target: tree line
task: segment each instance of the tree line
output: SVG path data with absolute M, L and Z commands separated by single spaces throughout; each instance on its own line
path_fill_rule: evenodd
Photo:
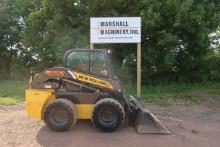
M 143 84 L 162 82 L 190 82 L 208 80 L 220 80 L 220 47 L 219 43 L 220 37 L 220 4 L 218 0 L 113 0 L 53 0 L 0 0 L 0 80 L 11 79 L 25 79 L 29 76 L 31 71 L 39 71 L 45 68 L 62 63 L 62 57 L 65 51 L 75 48 L 89 48 L 89 23 L 90 17 L 114 17 L 139 16 L 142 20 L 142 78 Z M 95 48 L 111 48 L 113 51 L 113 65 L 116 72 L 123 81 L 130 81 L 135 82 L 136 70 L 136 44 L 106 44 L 104 45 L 95 45 Z

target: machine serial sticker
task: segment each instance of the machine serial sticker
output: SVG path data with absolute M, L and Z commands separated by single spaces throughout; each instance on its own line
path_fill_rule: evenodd
M 76 72 L 73 73 L 76 75 L 76 76 L 78 80 L 89 83 L 103 87 L 113 89 L 113 88 L 112 84 L 107 81 L 93 77 L 83 74 Z

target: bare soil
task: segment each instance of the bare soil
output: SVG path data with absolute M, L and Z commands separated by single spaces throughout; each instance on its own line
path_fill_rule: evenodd
M 172 134 L 170 135 L 142 134 L 137 134 L 133 128 L 129 126 L 125 126 L 113 133 L 104 133 L 97 130 L 92 127 L 89 121 L 79 121 L 70 131 L 61 133 L 53 132 L 46 127 L 43 122 L 36 120 L 27 117 L 24 108 L 24 103 L 12 106 L 0 106 L 0 145 L 5 147 L 10 146 L 19 146 L 23 147 L 30 146 L 38 147 L 36 146 L 55 147 L 67 146 L 78 147 L 147 147 L 145 146 L 154 147 L 220 147 L 220 108 L 216 106 L 213 108 L 207 107 L 207 105 L 200 104 L 195 106 L 174 105 L 161 107 L 156 105 L 149 104 L 145 105 L 171 130 Z

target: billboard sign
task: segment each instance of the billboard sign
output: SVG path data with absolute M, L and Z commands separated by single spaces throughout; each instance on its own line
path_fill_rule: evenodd
M 141 18 L 139 17 L 97 17 L 95 18 L 90 18 L 90 43 L 140 43 L 141 41 Z

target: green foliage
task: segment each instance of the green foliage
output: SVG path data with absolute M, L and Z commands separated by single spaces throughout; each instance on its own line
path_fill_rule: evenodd
M 24 101 L 24 97 L 25 89 L 27 88 L 27 84 L 25 82 L 13 81 L 0 81 L 0 104 L 3 105 L 10 105 L 15 104 L 19 102 Z
M 203 59 L 210 52 L 209 47 L 210 43 L 208 35 L 213 32 L 217 28 L 219 20 L 219 10 L 217 10 L 217 4 L 203 0 L 204 1 L 194 1 L 190 0 L 180 1 L 173 0 L 163 1 L 142 1 L 141 8 L 143 9 L 142 13 L 143 23 L 142 32 L 147 32 L 143 38 L 143 64 L 147 67 L 144 67 L 143 74 L 148 76 L 143 77 L 144 81 L 152 81 L 149 79 L 165 81 L 163 80 L 167 79 L 170 81 L 183 81 L 188 80 L 192 81 L 201 79 L 197 76 L 208 73 L 204 73 L 204 69 L 205 63 Z
M 2 0 L 0 3 L 0 33 L 1 31 L 0 42 L 1 55 L 0 62 L 0 74 L 3 79 L 7 77 L 22 78 L 27 75 L 32 70 L 38 70 L 62 63 L 62 57 L 65 51 L 74 48 L 89 48 L 89 21 L 90 17 L 133 16 L 140 16 L 142 19 L 142 78 L 143 84 L 181 81 L 190 82 L 219 79 L 219 42 L 217 38 L 219 38 L 220 9 L 218 1 L 202 0 L 198 1 L 190 0 L 168 0 L 164 1 L 156 0 L 135 0 L 131 1 L 119 0 L 111 1 L 113 0 L 61 0 Z M 98 48 L 109 48 L 113 49 L 113 59 L 114 67 L 116 72 L 122 80 L 128 83 L 132 82 L 135 83 L 136 71 L 136 45 L 132 44 L 106 44 L 104 45 L 94 45 Z M 211 36 L 214 32 L 214 37 Z M 212 46 L 215 42 L 215 47 Z
M 9 0 L 11 1 L 6 0 L 2 0 L 0 3 L 0 75 L 1 75 L 0 79 L 10 79 L 13 67 L 11 66 L 17 66 L 20 62 L 20 58 L 22 55 L 21 51 L 22 53 L 23 48 L 20 41 L 20 37 L 19 34 L 21 30 L 21 26 L 19 24 L 20 19 L 16 12 L 17 12 L 16 8 L 14 4 L 15 0 Z
M 205 80 L 218 79 L 219 71 L 218 61 L 219 55 L 214 52 L 210 45 L 213 40 L 209 35 L 215 31 L 219 24 L 219 7 L 218 3 L 214 1 L 210 2 L 205 0 L 201 1 L 196 1 L 188 0 L 182 1 L 170 0 L 166 1 L 142 0 L 138 5 L 142 19 L 142 70 L 143 84 L 154 83 L 163 83 L 175 81 L 192 82 Z M 131 70 L 129 72 L 133 75 L 133 79 L 135 79 L 135 67 L 136 63 L 135 60 L 125 60 L 124 66 Z M 125 59 L 133 58 L 135 52 L 130 52 Z M 125 70 L 126 74 L 129 71 Z
M 76 6 L 74 1 L 67 0 L 63 1 L 59 1 L 53 0 L 55 1 L 41 1 L 40 5 L 37 5 L 34 10 L 27 14 L 25 21 L 26 23 L 26 27 L 22 35 L 24 37 L 23 41 L 25 45 L 32 53 L 32 54 L 36 56 L 37 64 L 37 68 L 43 68 L 54 65 L 59 62 L 60 64 L 62 61 L 62 57 L 65 51 L 69 49 L 76 48 L 84 47 L 88 41 L 88 34 L 84 34 L 88 32 L 85 30 L 85 21 L 81 15 L 85 12 Z M 28 6 L 24 9 L 29 9 L 29 4 Z

